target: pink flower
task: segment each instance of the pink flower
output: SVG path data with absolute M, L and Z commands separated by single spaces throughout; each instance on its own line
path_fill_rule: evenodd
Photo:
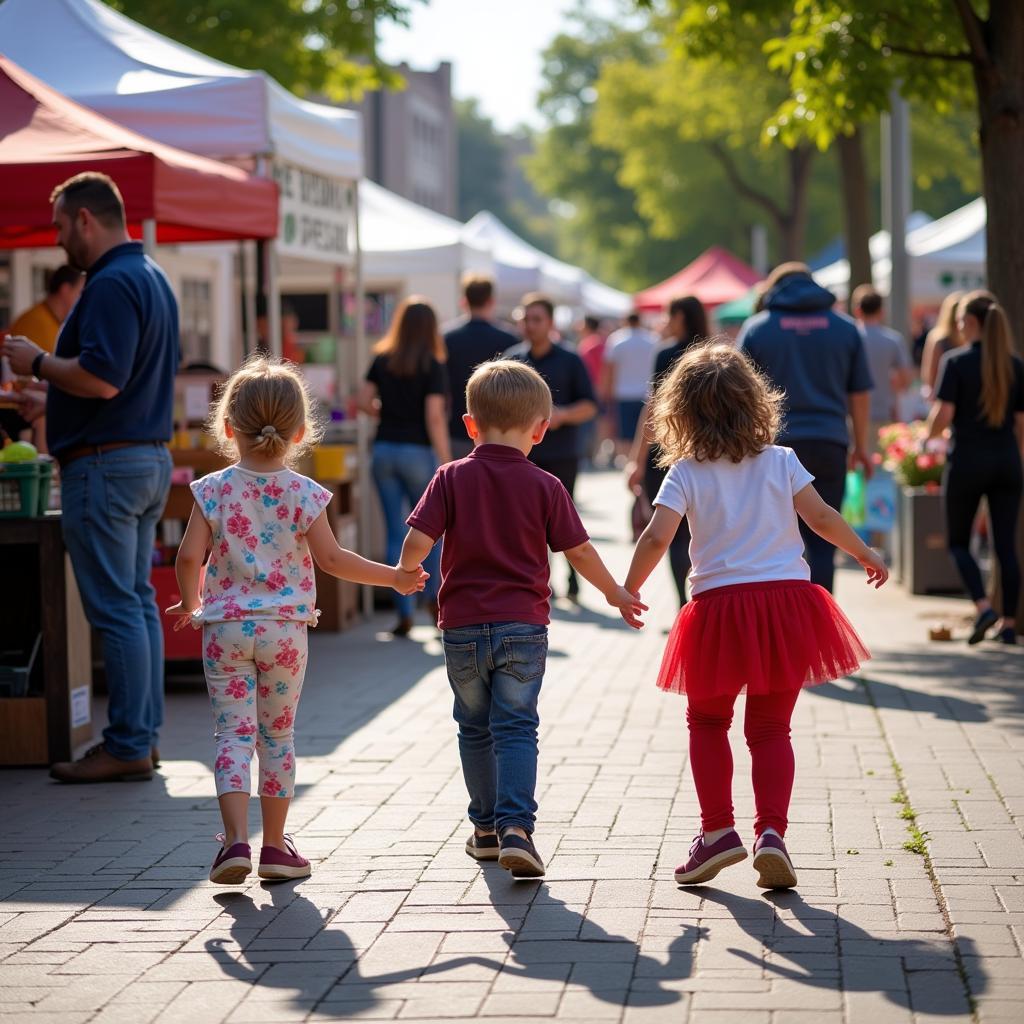
M 264 781 L 262 795 L 273 796 L 280 792 L 282 788 L 280 783 L 273 774 Z
M 252 525 L 251 520 L 240 512 L 237 512 L 229 517 L 227 524 L 228 532 L 239 537 L 246 537 L 250 532 Z
M 229 682 L 226 687 L 227 694 L 237 699 L 239 699 L 246 696 L 248 688 L 244 680 L 236 677 Z
M 273 668 L 273 664 L 259 661 L 256 661 L 256 666 L 258 670 L 262 673 L 266 673 L 270 672 Z
M 287 584 L 287 579 L 280 571 L 273 571 L 267 576 L 266 584 L 271 591 L 276 591 L 283 587 Z
M 290 772 L 293 768 L 294 764 L 293 755 L 289 754 L 285 756 L 282 762 L 282 769 L 287 772 Z
M 247 547 L 251 550 L 255 550 L 257 546 L 258 542 L 257 537 L 251 534 L 245 537 L 244 541 Z
M 278 520 L 283 520 L 287 519 L 289 514 L 288 509 L 286 505 L 278 505 L 276 512 L 276 516 Z
M 275 657 L 275 664 L 291 669 L 293 674 L 297 669 L 299 654 L 298 650 L 294 646 L 292 640 L 288 639 L 282 644 Z
M 231 495 L 233 492 L 233 488 L 229 482 L 224 482 L 221 486 L 221 491 L 222 495 L 227 496 Z
M 259 696 L 264 699 L 268 698 L 270 695 L 270 689 L 269 685 L 265 684 L 261 684 L 258 689 Z
M 292 480 L 289 485 L 289 489 L 293 492 L 298 492 L 301 488 L 301 483 L 297 480 Z
M 221 754 L 216 760 L 215 765 L 215 771 L 226 771 L 232 768 L 235 764 L 234 760 L 225 754 Z
M 276 499 L 281 497 L 285 491 L 274 481 L 270 481 L 264 488 L 264 494 Z
M 304 577 L 299 584 L 301 590 L 308 593 L 313 589 L 314 585 L 313 579 L 309 577 Z
M 254 734 L 257 730 L 255 723 L 250 719 L 246 718 L 235 730 L 236 735 L 242 736 Z
M 223 556 L 228 554 L 229 548 L 229 543 L 225 540 L 221 540 L 219 547 L 219 553 Z
M 272 728 L 277 731 L 287 730 L 291 728 L 294 722 L 294 717 L 291 708 L 286 706 L 278 717 L 273 720 L 272 724 Z
M 229 778 L 229 785 L 234 789 L 239 790 L 243 788 L 243 784 L 241 776 L 237 774 L 234 775 Z
M 313 568 L 313 563 L 310 555 L 306 554 L 303 558 L 302 565 L 305 569 L 310 570 Z
M 224 652 L 214 637 L 211 637 L 206 647 L 205 652 L 207 658 L 213 661 L 218 661 L 222 656 Z
M 229 577 L 225 577 L 220 581 L 220 585 L 223 590 L 229 590 L 233 585 L 233 580 Z
M 917 456 L 916 460 L 916 464 L 919 469 L 926 470 L 933 468 L 935 464 L 935 460 L 934 456 L 927 454 L 922 454 Z

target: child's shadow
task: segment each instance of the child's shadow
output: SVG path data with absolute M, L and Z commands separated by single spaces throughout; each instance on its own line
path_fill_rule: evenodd
M 693 970 L 694 948 L 702 929 L 684 925 L 684 934 L 672 940 L 665 963 L 640 950 L 638 943 L 622 935 L 613 934 L 571 909 L 562 900 L 551 897 L 542 886 L 511 881 L 507 872 L 495 865 L 481 866 L 494 909 L 507 921 L 510 960 L 502 966 L 483 957 L 476 961 L 499 967 L 503 975 L 540 980 L 565 981 L 587 989 L 594 997 L 621 1007 L 628 999 L 630 1007 L 653 1007 L 673 1004 L 681 1000 L 681 993 L 664 987 L 664 983 L 688 978 Z M 526 887 L 535 888 L 524 926 L 522 892 Z M 542 911 L 545 919 L 542 931 L 530 928 L 530 912 Z M 509 899 L 512 893 L 516 895 L 515 903 Z
M 262 887 L 271 894 L 271 905 L 258 906 L 249 894 L 242 892 L 217 893 L 213 898 L 231 916 L 230 939 L 208 939 L 204 947 L 228 977 L 253 984 L 254 988 L 287 990 L 296 1008 L 331 1015 L 342 1012 L 346 1017 L 365 1013 L 378 1004 L 379 998 L 373 989 L 480 962 L 478 957 L 457 958 L 434 966 L 428 965 L 366 977 L 359 976 L 358 952 L 342 931 L 332 928 L 330 951 L 280 950 L 296 938 L 310 939 L 322 931 L 334 911 L 323 911 L 288 885 L 269 884 Z M 235 942 L 242 951 L 240 958 L 224 946 Z M 344 979 L 344 992 L 332 991 Z M 313 1009 L 321 1001 L 327 1005 Z M 261 939 L 262 950 L 255 944 Z
M 907 1006 L 906 973 L 940 969 L 935 962 L 947 961 L 946 970 L 961 988 L 950 946 L 938 932 L 934 944 L 916 938 L 878 937 L 830 912 L 809 905 L 796 890 L 766 892 L 762 898 L 779 910 L 789 911 L 805 931 L 794 928 L 776 913 L 770 936 L 764 934 L 764 901 L 703 887 L 697 890 L 705 900 L 729 910 L 737 924 L 750 936 L 762 942 L 772 954 L 769 960 L 740 949 L 729 950 L 737 957 L 764 968 L 766 974 L 820 988 L 838 988 L 838 979 L 820 970 L 821 948 L 806 944 L 807 936 L 834 939 L 837 961 L 842 971 L 842 987 L 845 992 L 880 992 L 899 1006 Z M 912 986 L 911 1008 L 915 1013 L 939 1015 L 970 1015 L 966 996 L 951 995 L 948 985 Z M 957 940 L 962 955 L 972 957 L 972 964 L 979 964 L 973 940 L 960 935 Z M 971 983 L 974 997 L 980 995 L 986 988 L 985 975 L 972 966 Z M 845 955 L 842 947 L 858 950 L 856 955 Z

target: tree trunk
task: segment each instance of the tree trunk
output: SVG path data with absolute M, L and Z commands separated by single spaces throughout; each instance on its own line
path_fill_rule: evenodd
M 862 130 L 858 127 L 851 135 L 839 134 L 835 141 L 840 176 L 843 204 L 846 251 L 850 269 L 849 284 L 849 295 L 860 285 L 872 283 L 872 263 L 869 245 L 870 227 L 868 183 Z
M 977 89 L 984 193 L 987 206 L 986 249 L 988 283 L 1009 316 L 1018 351 L 1024 354 L 1024 246 L 1024 190 L 1021 186 L 1021 170 L 1024 166 L 1024 5 L 1017 0 L 992 0 L 985 41 L 987 45 L 989 60 L 974 63 L 974 75 Z M 1024 551 L 1024 518 L 1022 514 L 1018 529 L 1018 552 Z M 1023 599 L 1017 609 L 1017 623 L 1024 622 L 1024 603 Z
M 804 260 L 809 182 L 815 149 L 807 143 L 788 151 L 788 206 L 777 219 L 781 250 L 781 262 Z

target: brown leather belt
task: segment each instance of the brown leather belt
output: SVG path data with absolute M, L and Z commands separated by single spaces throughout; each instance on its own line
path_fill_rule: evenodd
M 152 446 L 163 447 L 166 443 L 162 441 L 123 441 L 119 442 L 111 442 L 95 445 L 85 445 L 75 447 L 56 456 L 58 463 L 63 468 L 82 457 L 93 456 L 119 449 L 138 446 Z

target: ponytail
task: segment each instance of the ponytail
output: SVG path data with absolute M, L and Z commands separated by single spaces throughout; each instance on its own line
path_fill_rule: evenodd
M 991 428 L 1001 427 L 1006 418 L 1011 386 L 1013 339 L 1009 321 L 1004 310 L 994 295 L 983 290 L 967 295 L 963 301 L 963 312 L 975 317 L 982 326 L 981 345 L 982 367 L 982 383 L 979 403 L 982 417 Z

